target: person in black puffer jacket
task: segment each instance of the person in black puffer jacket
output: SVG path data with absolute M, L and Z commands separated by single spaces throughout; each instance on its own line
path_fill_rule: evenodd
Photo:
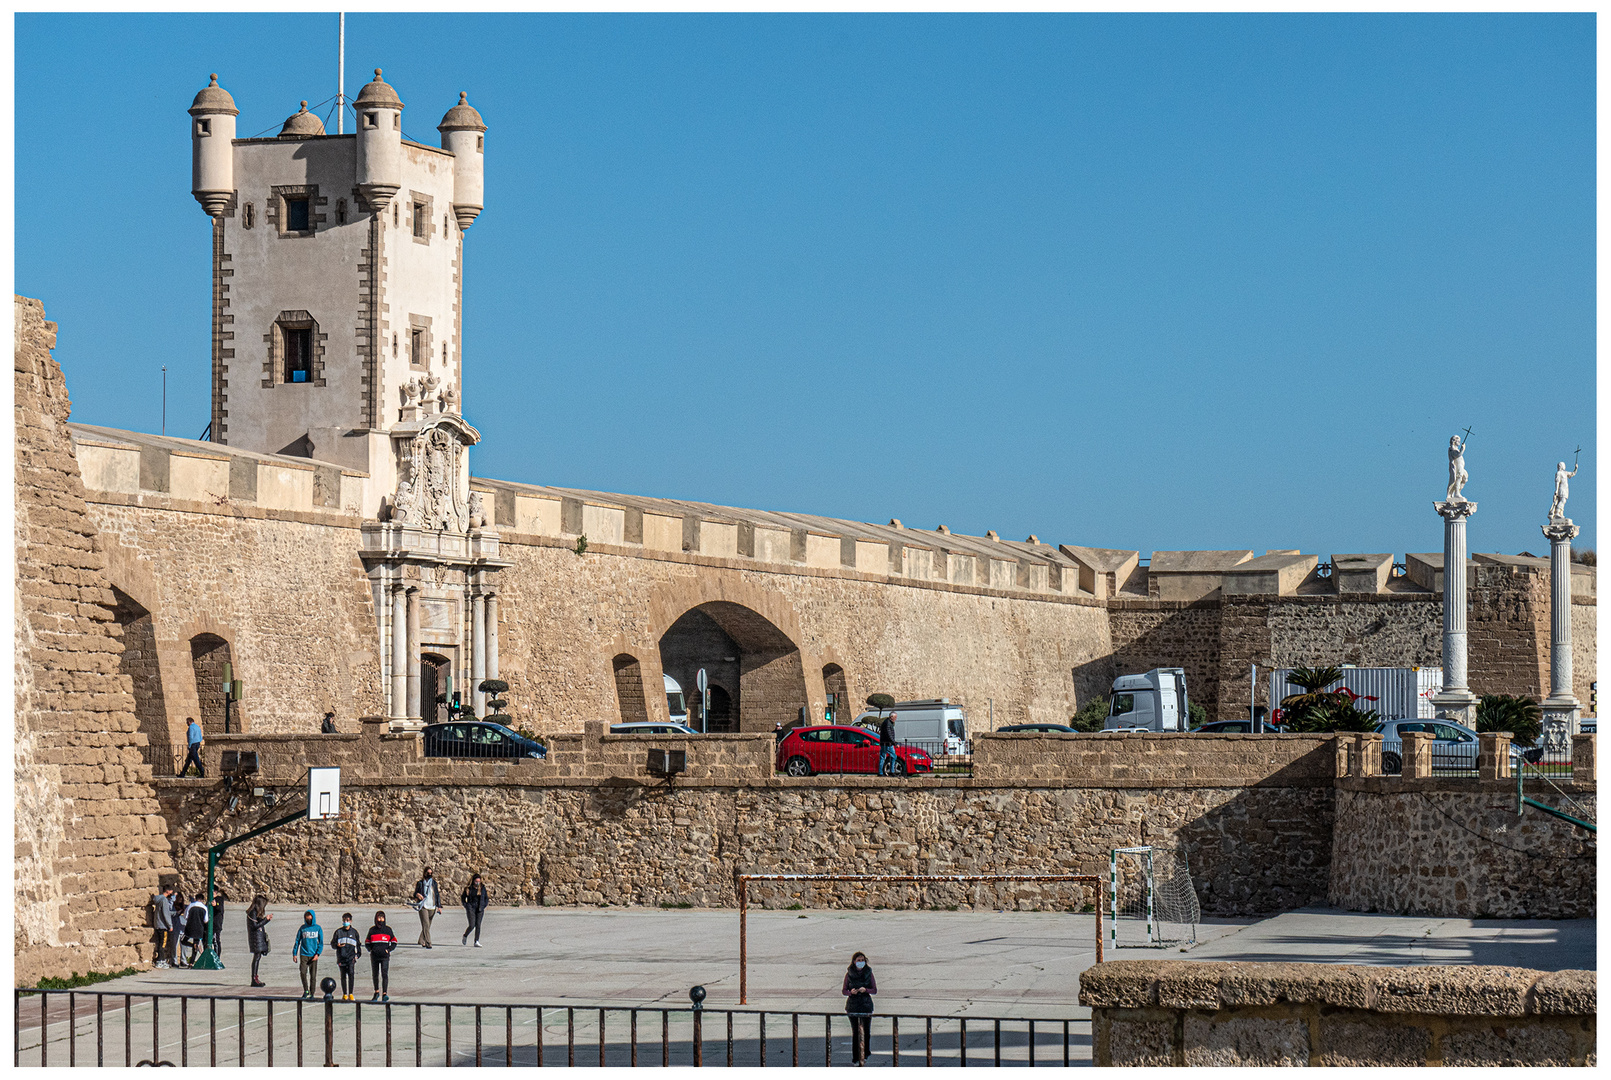
M 859 951 L 854 954 L 845 976 L 841 992 L 846 998 L 846 1010 L 851 1024 L 853 1061 L 858 1066 L 863 1066 L 870 1050 L 870 1034 L 871 1018 L 874 1011 L 873 997 L 878 991 L 875 977 L 864 953 Z
M 267 904 L 266 897 L 258 893 L 254 898 L 246 913 L 248 925 L 248 945 L 252 958 L 252 976 L 251 987 L 262 987 L 266 984 L 259 978 L 259 965 L 262 956 L 270 953 L 270 946 L 267 926 L 273 915 L 266 911 Z

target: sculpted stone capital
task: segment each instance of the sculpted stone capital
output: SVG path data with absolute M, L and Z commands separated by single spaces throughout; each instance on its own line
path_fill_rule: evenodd
M 1435 510 L 1447 521 L 1452 522 L 1471 516 L 1477 509 L 1477 502 L 1461 499 L 1456 501 L 1434 502 Z
M 1553 519 L 1547 524 L 1541 527 L 1542 534 L 1553 542 L 1570 541 L 1580 533 L 1580 529 L 1569 519 Z

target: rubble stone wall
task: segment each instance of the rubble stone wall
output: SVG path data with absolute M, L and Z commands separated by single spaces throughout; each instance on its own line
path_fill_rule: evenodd
M 1575 826 L 1529 807 L 1518 818 L 1514 782 L 1393 778 L 1340 778 L 1336 783 L 1336 828 L 1331 861 L 1329 903 L 1346 909 L 1475 918 L 1594 918 L 1596 914 L 1596 838 Z M 1597 803 L 1593 784 L 1562 785 L 1592 821 Z M 1528 790 L 1530 795 L 1573 814 L 1560 796 L 1547 796 Z
M 1111 1066 L 1595 1066 L 1597 993 L 1594 970 L 1545 972 L 1509 967 L 1463 966 L 1374 967 L 1349 965 L 1162 961 L 1115 961 L 1094 966 L 1081 974 L 1080 1002 L 1092 1009 L 1093 1065 Z
M 145 740 L 135 717 L 131 677 L 119 670 L 123 644 L 104 556 L 89 514 L 66 425 L 70 408 L 61 371 L 50 353 L 56 332 L 37 301 L 15 298 L 16 545 L 14 749 L 16 830 L 14 840 L 15 984 L 34 985 L 41 978 L 121 969 L 151 960 L 151 936 L 145 905 L 170 863 L 166 830 L 141 753 Z

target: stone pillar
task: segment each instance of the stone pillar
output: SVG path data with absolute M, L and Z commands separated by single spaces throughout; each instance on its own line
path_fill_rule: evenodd
M 1364 777 L 1381 776 L 1383 772 L 1382 767 L 1382 744 L 1385 736 L 1378 732 L 1360 734 L 1359 767 L 1358 775 Z
M 471 599 L 471 698 L 474 714 L 478 717 L 485 716 L 485 695 L 480 689 L 481 683 L 486 677 L 485 599 L 478 586 Z
M 1437 715 L 1469 727 L 1474 725 L 1477 700 L 1467 685 L 1467 558 L 1466 519 L 1476 511 L 1477 503 L 1463 500 L 1435 503 L 1435 507 L 1445 523 L 1443 579 L 1444 593 L 1443 618 L 1443 667 L 1444 687 L 1431 699 Z M 1409 775 L 1407 758 L 1405 774 Z
M 499 679 L 499 652 L 498 597 L 496 593 L 488 592 L 485 597 L 486 679 Z
M 1426 778 L 1432 776 L 1432 736 L 1426 732 L 1404 732 L 1401 737 L 1402 755 L 1402 770 L 1401 775 L 1405 778 Z
M 1571 541 L 1580 531 L 1570 520 L 1564 518 L 1553 518 L 1541 530 L 1551 543 L 1551 625 L 1550 694 L 1540 705 L 1543 725 L 1543 743 L 1551 758 L 1565 755 L 1570 750 L 1573 736 L 1578 733 L 1580 706 L 1572 691 L 1573 677 L 1571 610 Z
M 1594 782 L 1596 769 L 1595 735 L 1578 733 L 1571 737 L 1572 767 L 1572 778 L 1574 783 Z
M 392 586 L 392 611 L 390 624 L 391 664 L 391 689 L 389 714 L 394 730 L 405 727 L 407 719 L 407 620 L 405 588 L 399 583 Z
M 1513 737 L 1511 733 L 1483 733 L 1478 736 L 1479 752 L 1478 763 L 1479 779 L 1488 780 L 1508 779 L 1512 776 L 1510 752 Z
M 420 668 L 420 591 L 416 586 L 406 589 L 406 639 L 407 677 L 406 687 L 407 703 L 407 717 L 411 726 L 422 726 Z

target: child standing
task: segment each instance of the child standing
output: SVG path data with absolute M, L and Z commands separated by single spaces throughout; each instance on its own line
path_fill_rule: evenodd
M 302 996 L 306 999 L 313 998 L 318 987 L 317 964 L 324 947 L 322 928 L 318 925 L 311 909 L 304 912 L 304 923 L 298 930 L 292 954 L 297 961 L 304 991 Z
M 342 926 L 332 935 L 331 944 L 337 960 L 340 979 L 341 1000 L 350 1001 L 354 999 L 355 962 L 361 950 L 361 943 L 358 933 L 353 925 L 351 913 L 344 913 L 342 917 Z
M 365 942 L 370 954 L 374 992 L 373 1001 L 389 1001 L 389 963 L 390 955 L 397 945 L 397 939 L 387 924 L 384 911 L 376 911 L 374 924 L 368 931 Z

